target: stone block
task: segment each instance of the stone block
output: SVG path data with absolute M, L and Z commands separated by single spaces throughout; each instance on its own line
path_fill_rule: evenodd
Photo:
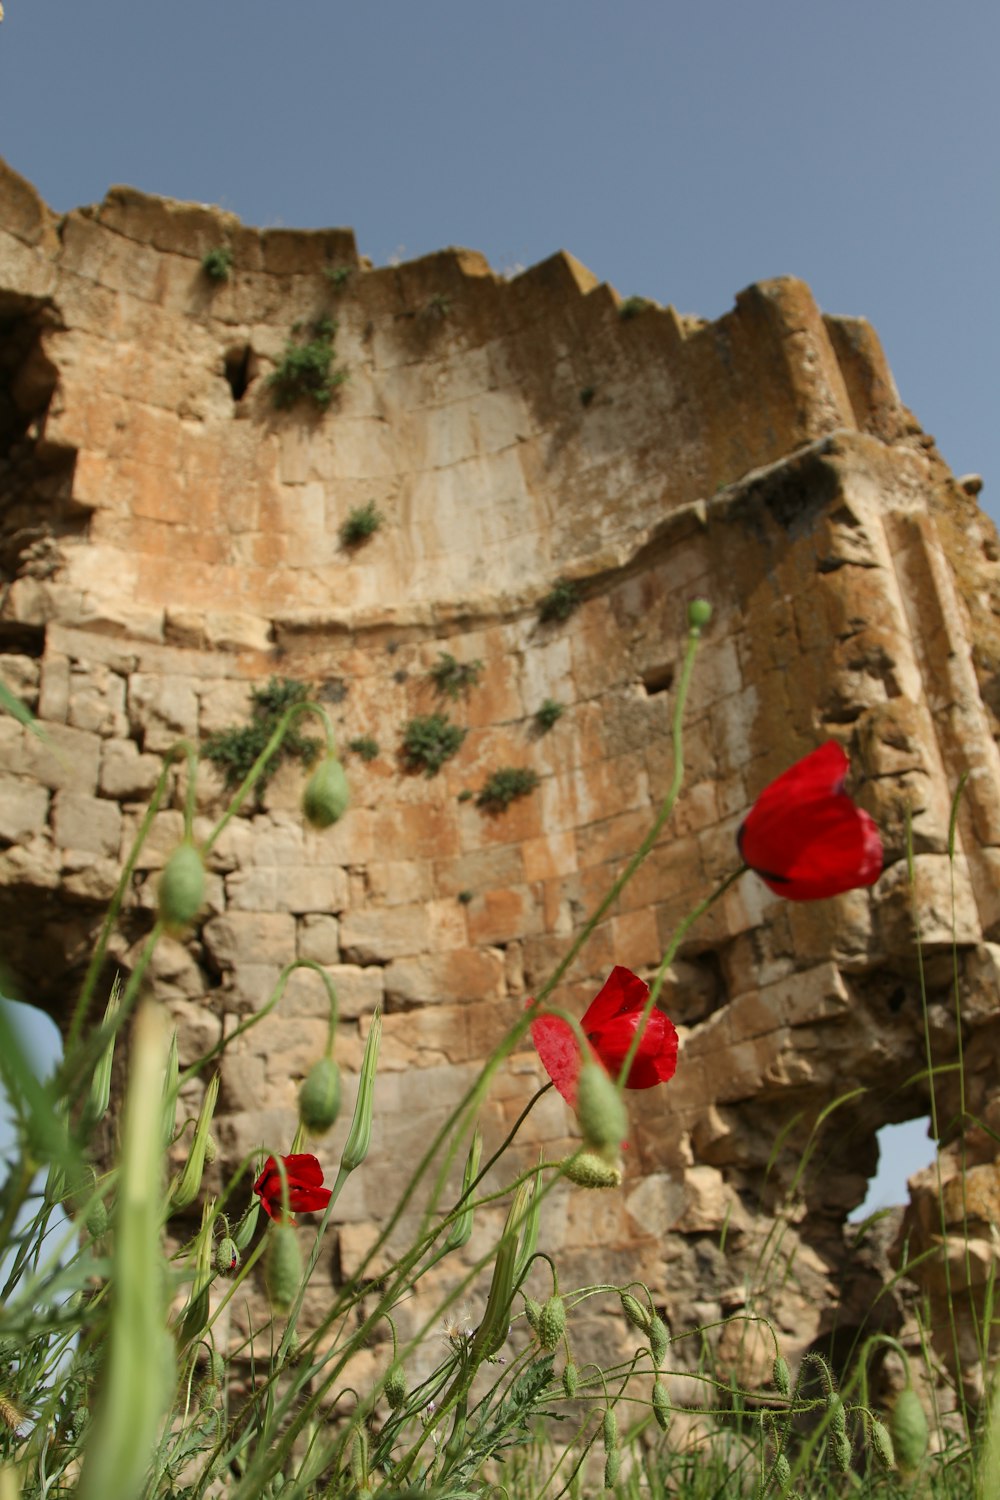
M 17 726 L 17 736 L 22 737 L 10 767 L 30 776 L 52 791 L 65 790 L 92 796 L 96 792 L 101 745 L 100 737 L 60 724 L 44 725 L 45 741 Z
M 49 792 L 43 787 L 38 786 L 28 779 L 0 773 L 0 841 L 7 843 L 23 842 L 27 838 L 42 832 L 48 822 Z
M 395 860 L 381 861 L 375 860 L 365 870 L 372 899 L 380 905 L 392 906 L 429 900 L 433 894 L 433 870 L 429 860 Z
M 415 1005 L 462 1001 L 492 1001 L 502 998 L 504 991 L 504 964 L 502 955 L 494 951 L 457 950 L 442 954 L 427 954 L 423 956 L 395 958 L 385 967 L 385 992 L 388 1005 Z
M 40 683 L 38 702 L 38 713 L 41 718 L 49 722 L 65 723 L 67 717 L 69 704 L 70 664 L 68 657 L 56 652 L 46 654 L 41 666 Z
M 373 910 L 348 911 L 341 920 L 340 939 L 342 952 L 348 961 L 364 964 L 424 953 L 429 948 L 430 936 L 424 907 L 415 905 Z
M 118 855 L 122 828 L 122 816 L 117 804 L 111 801 L 64 790 L 56 793 L 53 802 L 53 835 L 57 846 L 63 849 L 85 851 L 108 857 Z
M 348 905 L 348 880 L 346 872 L 337 865 L 293 867 L 283 870 L 277 886 L 275 910 L 291 912 L 296 915 L 342 911 Z
M 298 957 L 311 960 L 324 965 L 337 964 L 340 958 L 339 935 L 339 925 L 335 916 L 321 914 L 306 914 L 297 925 L 298 939 Z
M 198 736 L 199 703 L 194 679 L 171 675 L 162 676 L 136 672 L 130 679 L 128 694 L 128 713 L 132 730 L 139 738 L 144 750 L 162 753 L 172 747 L 180 737 L 195 740 Z
M 125 712 L 125 680 L 101 664 L 84 667 L 74 663 L 70 676 L 67 720 L 73 727 L 106 737 L 124 737 L 128 731 L 128 723 Z
M 211 919 L 202 930 L 202 941 L 215 964 L 221 969 L 233 969 L 245 963 L 283 966 L 296 956 L 295 919 L 289 914 L 270 912 L 245 912 L 235 911 Z
M 99 788 L 103 796 L 122 802 L 146 801 L 153 792 L 163 767 L 161 756 L 141 752 L 131 739 L 112 739 L 104 742 L 101 752 Z

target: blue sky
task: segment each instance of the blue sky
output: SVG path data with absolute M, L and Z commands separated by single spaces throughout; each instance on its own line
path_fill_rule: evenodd
M 882 337 L 902 395 L 956 471 L 984 474 L 983 505 L 1000 519 L 1000 437 L 995 366 L 1000 343 L 997 59 L 1000 54 L 1000 7 L 985 0 L 837 0 L 509 0 L 501 7 L 474 0 L 270 0 L 8 0 L 0 32 L 0 151 L 59 211 L 100 199 L 112 183 L 223 206 L 258 225 L 353 226 L 361 250 L 379 264 L 457 244 L 482 250 L 498 271 L 529 264 L 565 247 L 624 295 L 640 294 L 710 318 L 721 315 L 749 282 L 785 272 L 807 279 L 824 310 L 866 316 Z M 931 1153 L 920 1123 L 910 1171 Z
M 886 0 L 807 4 L 794 0 L 510 0 L 500 8 L 475 0 L 284 0 L 171 0 L 8 0 L 0 37 L 0 151 L 59 211 L 100 198 L 112 182 L 224 206 L 256 225 L 350 225 L 375 263 L 459 244 L 482 250 L 497 269 L 529 264 L 565 247 L 625 295 L 637 293 L 715 318 L 750 281 L 790 271 L 809 281 L 824 310 L 868 316 L 882 337 L 902 394 L 956 471 L 985 475 L 983 502 L 996 517 L 1000 454 L 994 365 L 1000 337 L 995 248 L 1000 240 L 996 63 L 1000 50 L 1000 7 L 983 0 Z

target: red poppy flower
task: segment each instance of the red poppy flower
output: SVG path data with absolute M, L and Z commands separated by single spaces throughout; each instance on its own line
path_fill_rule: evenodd
M 640 1021 L 649 993 L 648 985 L 624 966 L 616 966 L 580 1022 L 597 1059 L 615 1079 L 618 1075 Z M 541 1060 L 553 1083 L 570 1105 L 575 1107 L 577 1082 L 581 1065 L 580 1049 L 572 1028 L 559 1017 L 542 1015 L 531 1023 L 532 1037 Z M 646 1089 L 671 1078 L 676 1070 L 678 1039 L 673 1023 L 655 1007 L 649 1016 L 626 1081 L 627 1089 Z
M 281 1156 L 287 1177 L 289 1209 L 295 1212 L 311 1212 L 326 1209 L 331 1196 L 331 1190 L 323 1187 L 323 1170 L 317 1158 L 310 1153 Z M 280 1222 L 282 1218 L 282 1178 L 274 1156 L 269 1156 L 252 1190 L 259 1195 L 266 1213 L 274 1220 Z M 295 1223 L 290 1216 L 285 1222 Z
M 883 870 L 883 850 L 877 827 L 869 814 L 858 808 L 844 790 L 850 761 L 841 746 L 832 740 L 795 764 L 763 790 L 738 832 L 737 841 L 743 861 L 777 894 L 790 900 L 805 901 L 824 899 L 858 887 L 874 884 Z

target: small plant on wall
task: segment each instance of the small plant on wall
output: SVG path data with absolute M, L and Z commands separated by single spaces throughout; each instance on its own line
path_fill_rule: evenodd
M 538 731 L 543 734 L 549 732 L 563 715 L 566 706 L 548 697 L 535 712 L 534 718 Z
M 232 251 L 225 247 L 214 247 L 207 252 L 201 261 L 202 271 L 209 280 L 220 283 L 228 281 L 231 271 L 233 260 Z
M 429 777 L 437 774 L 445 762 L 456 754 L 464 741 L 467 731 L 454 723 L 443 712 L 430 715 L 413 717 L 404 729 L 403 755 L 409 769 L 422 772 Z
M 295 680 L 272 677 L 267 685 L 253 690 L 250 724 L 235 726 L 211 734 L 202 745 L 202 756 L 221 767 L 227 789 L 234 789 L 242 782 L 265 747 L 283 714 L 294 704 L 305 701 L 309 695 L 308 685 Z M 284 759 L 295 758 L 309 766 L 322 748 L 317 741 L 301 734 L 293 724 L 286 732 L 279 751 L 273 756 L 258 782 L 259 793 Z
M 376 759 L 379 753 L 379 746 L 376 740 L 371 736 L 362 736 L 349 740 L 348 749 L 366 762 L 370 762 Z
M 529 794 L 539 785 L 539 776 L 533 769 L 522 767 L 504 767 L 492 772 L 476 797 L 476 805 L 488 811 L 497 812 L 504 811 L 512 802 Z
M 353 508 L 338 530 L 342 545 L 346 548 L 356 547 L 372 536 L 380 527 L 384 520 L 383 514 L 378 510 L 374 498 L 362 506 Z
M 461 694 L 466 693 L 479 682 L 483 668 L 483 662 L 477 659 L 466 663 L 459 663 L 450 653 L 440 652 L 436 663 L 430 668 L 429 673 L 438 693 L 455 701 Z
M 346 369 L 333 369 L 334 341 L 337 325 L 331 318 L 324 318 L 306 327 L 298 323 L 292 327 L 292 336 L 286 343 L 281 361 L 267 381 L 272 390 L 275 407 L 287 410 L 303 399 L 310 399 L 321 411 L 328 408 L 337 389 L 347 378 Z
M 635 318 L 648 309 L 652 308 L 655 304 L 648 299 L 641 296 L 630 296 L 619 306 L 619 316 L 624 322 Z
M 561 578 L 541 600 L 538 608 L 539 620 L 544 623 L 566 621 L 581 602 L 576 585 L 568 580 Z

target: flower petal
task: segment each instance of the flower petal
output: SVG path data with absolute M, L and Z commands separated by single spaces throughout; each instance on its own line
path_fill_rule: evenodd
M 586 1034 L 598 1029 L 615 1016 L 642 1010 L 649 995 L 649 986 L 625 966 L 615 966 L 605 983 L 585 1013 L 581 1023 Z
M 580 1069 L 580 1048 L 571 1027 L 559 1017 L 544 1015 L 531 1022 L 531 1035 L 540 1059 L 555 1087 L 571 1106 L 575 1107 L 577 1083 Z

